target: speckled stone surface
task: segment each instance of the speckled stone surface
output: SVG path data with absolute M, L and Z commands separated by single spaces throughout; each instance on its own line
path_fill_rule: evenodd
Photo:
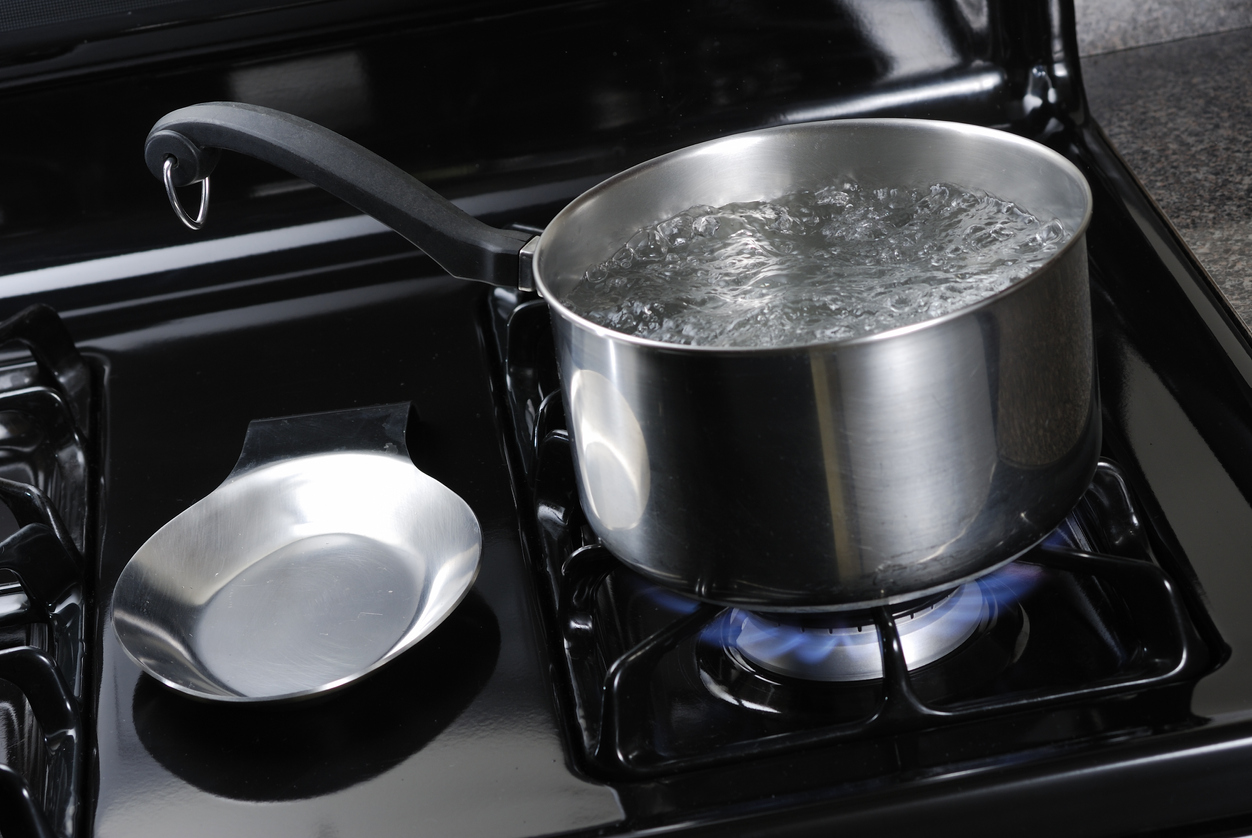
M 1252 27 L 1238 30 L 1084 58 L 1082 66 L 1091 112 L 1247 325 L 1252 325 Z
M 1080 53 L 1084 55 L 1108 52 L 1252 26 L 1252 0 L 1074 0 Z

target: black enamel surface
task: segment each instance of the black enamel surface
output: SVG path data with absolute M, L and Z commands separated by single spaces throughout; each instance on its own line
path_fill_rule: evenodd
M 413 280 L 212 312 L 207 300 L 200 314 L 88 342 L 109 358 L 107 421 L 112 432 L 105 462 L 106 506 L 118 512 L 107 519 L 99 565 L 102 586 L 110 586 L 126 560 L 157 526 L 212 489 L 231 469 L 249 419 L 412 399 L 419 418 L 409 426 L 408 445 L 417 465 L 466 499 L 484 528 L 482 567 L 475 592 L 430 644 L 339 695 L 281 711 L 274 725 L 257 716 L 201 707 L 161 690 L 126 659 L 107 626 L 101 626 L 103 667 L 98 710 L 99 788 L 94 827 L 100 835 L 166 834 L 185 819 L 246 834 L 304 835 L 321 824 L 339 834 L 407 835 L 413 827 L 441 834 L 459 825 L 483 834 L 507 834 L 518 816 L 532 820 L 541 832 L 559 831 L 618 819 L 613 794 L 567 772 L 534 633 L 527 630 L 530 595 L 524 585 L 508 481 L 494 431 L 494 413 L 483 365 L 475 314 L 482 301 L 476 290 L 450 280 Z M 487 808 L 474 802 L 491 795 L 501 804 Z M 225 771 L 243 758 L 252 768 Z M 172 374 L 186 365 L 191 376 Z

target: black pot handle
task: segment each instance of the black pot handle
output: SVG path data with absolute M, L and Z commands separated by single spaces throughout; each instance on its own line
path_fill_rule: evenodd
M 367 149 L 315 123 L 275 110 L 230 101 L 193 105 L 169 113 L 155 124 L 145 142 L 145 161 L 156 178 L 163 179 L 166 158 L 175 159 L 169 176 L 177 187 L 204 181 L 217 163 L 220 149 L 239 152 L 275 165 L 326 190 L 397 231 L 454 276 L 511 287 L 528 286 L 529 277 L 522 278 L 520 252 L 533 235 L 493 228 L 470 216 L 407 173 Z

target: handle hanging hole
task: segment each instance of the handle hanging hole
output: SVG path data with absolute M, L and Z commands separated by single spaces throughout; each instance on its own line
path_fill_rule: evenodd
M 182 207 L 174 190 L 171 173 L 178 163 L 173 156 L 167 156 L 164 161 L 163 168 L 163 179 L 166 192 L 172 206 L 179 219 L 189 228 L 194 231 L 200 230 L 206 221 L 209 204 L 209 178 L 205 177 L 201 182 L 201 194 L 199 210 L 196 217 L 192 218 Z

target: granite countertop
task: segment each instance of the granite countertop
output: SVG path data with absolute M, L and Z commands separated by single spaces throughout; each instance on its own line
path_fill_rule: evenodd
M 1245 325 L 1252 325 L 1252 27 L 1082 58 L 1083 78 L 1093 116 L 1217 284 Z

